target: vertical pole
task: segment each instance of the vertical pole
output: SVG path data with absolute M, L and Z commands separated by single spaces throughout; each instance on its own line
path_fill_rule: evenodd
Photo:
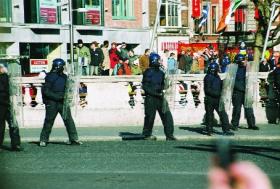
M 72 0 L 68 0 L 69 10 L 69 26 L 70 40 L 69 38 L 70 42 L 70 63 L 72 68 L 74 68 L 74 53 L 73 49 L 74 45 L 73 46 L 74 39 L 74 35 L 73 20 L 73 15 L 72 4 Z M 74 71 L 74 70 L 75 69 L 71 70 Z
M 162 4 L 162 0 L 158 0 L 157 2 L 158 4 L 157 8 L 157 12 L 155 21 L 154 26 L 152 33 L 151 39 L 150 42 L 150 47 L 149 47 L 152 52 L 154 46 L 155 36 L 159 22 L 160 10 Z
M 273 5 L 272 10 L 269 23 L 267 30 L 267 32 L 264 45 L 262 54 L 261 59 L 262 61 L 264 58 L 266 49 L 267 49 L 268 40 L 270 32 L 271 27 L 273 20 L 274 15 L 276 7 L 276 5 L 274 2 Z

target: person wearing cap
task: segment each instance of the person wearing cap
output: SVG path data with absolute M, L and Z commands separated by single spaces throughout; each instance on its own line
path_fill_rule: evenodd
M 5 127 L 5 121 L 7 121 L 9 126 L 9 132 L 11 140 L 11 150 L 14 151 L 21 151 L 22 149 L 20 145 L 21 145 L 20 139 L 19 130 L 17 123 L 14 123 L 13 115 L 10 110 L 10 89 L 9 78 L 6 67 L 2 64 L 0 64 L 0 149 L 2 146 L 4 141 Z
M 80 70 L 81 75 L 89 75 L 89 63 L 91 62 L 91 58 L 90 49 L 84 45 L 82 40 L 80 38 L 78 41 L 78 44 L 76 48 L 77 59 L 78 59 L 77 61 L 81 69 Z
M 91 56 L 90 71 L 90 75 L 100 75 L 99 73 L 99 69 L 102 65 L 104 59 L 104 55 L 101 49 L 100 47 L 99 49 L 98 43 L 97 41 L 93 41 L 91 44 L 90 49 L 91 47 L 90 53 L 91 51 Z

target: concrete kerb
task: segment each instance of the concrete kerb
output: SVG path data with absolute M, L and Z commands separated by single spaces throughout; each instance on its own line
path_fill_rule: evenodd
M 236 136 L 229 136 L 231 137 L 225 136 L 218 136 L 220 135 L 214 136 L 205 136 L 190 135 L 186 136 L 176 136 L 176 138 L 180 141 L 208 141 L 220 139 L 222 137 L 224 137 L 229 139 L 233 141 L 267 141 L 265 142 L 274 141 L 279 141 L 280 143 L 280 136 L 250 136 L 246 135 Z M 80 139 L 83 142 L 105 141 L 123 141 L 123 138 L 120 136 L 81 136 Z M 65 137 L 52 137 L 50 138 L 50 142 L 67 142 L 69 138 Z M 21 138 L 22 142 L 35 142 L 39 141 L 39 137 L 25 137 Z M 157 141 L 165 141 L 165 136 L 155 136 L 157 137 Z M 10 139 L 6 138 L 6 139 L 7 141 Z M 173 141 L 168 141 L 171 142 L 175 142 Z M 128 140 L 132 140 L 134 139 L 130 139 Z M 134 140 L 138 140 L 140 139 L 136 139 Z

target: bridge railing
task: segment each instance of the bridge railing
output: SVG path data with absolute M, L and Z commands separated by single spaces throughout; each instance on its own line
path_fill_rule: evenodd
M 77 104 L 77 111 L 73 112 L 76 121 L 79 126 L 106 126 L 143 125 L 144 108 L 143 104 L 144 100 L 141 90 L 141 84 L 142 76 L 86 76 L 81 78 L 81 82 L 85 83 L 87 86 L 86 100 Z M 204 113 L 204 99 L 203 82 L 204 74 L 181 74 L 174 77 L 178 81 L 176 87 L 174 107 L 172 108 L 175 124 L 179 125 L 190 124 L 197 124 L 201 123 Z M 45 113 L 45 108 L 42 100 L 41 87 L 45 80 L 38 77 L 23 77 L 21 80 L 21 84 L 24 88 L 23 99 L 25 106 L 23 107 L 24 117 L 24 127 L 37 127 L 42 126 Z M 255 110 L 258 123 L 259 122 L 265 122 L 265 113 L 261 103 L 259 103 Z M 134 97 L 128 95 L 128 82 L 133 82 L 137 87 Z M 188 86 L 186 90 L 182 92 L 179 81 L 184 81 Z M 258 78 L 264 80 L 267 78 L 267 73 L 259 73 Z M 58 125 L 63 125 L 61 120 L 59 117 Z M 160 120 L 156 119 L 156 124 L 160 124 Z M 199 93 L 195 93 L 195 87 Z M 221 78 L 223 78 L 224 74 L 221 74 Z M 261 100 L 260 95 L 258 100 Z

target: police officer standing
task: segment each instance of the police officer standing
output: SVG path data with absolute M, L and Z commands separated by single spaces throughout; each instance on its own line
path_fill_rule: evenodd
M 278 63 L 273 71 L 269 73 L 268 78 L 269 87 L 268 98 L 268 102 L 266 108 L 266 113 L 268 121 L 268 123 L 273 124 L 277 124 L 277 119 L 280 119 L 280 61 L 279 59 Z
M 244 106 L 245 99 L 246 79 L 246 64 L 245 55 L 241 54 L 237 54 L 235 58 L 235 63 L 237 63 L 238 67 L 236 75 L 234 87 L 232 99 L 233 108 L 232 117 L 231 124 L 232 122 L 232 128 L 233 130 L 237 130 L 239 126 L 240 117 L 241 115 L 241 111 L 242 105 Z M 259 129 L 255 124 L 255 118 L 253 110 L 253 108 L 248 108 L 244 107 L 245 115 L 246 121 L 247 119 L 248 128 L 251 129 L 255 130 L 259 130 Z
M 10 101 L 10 94 L 9 90 L 10 88 L 9 81 L 9 77 L 7 73 L 7 70 L 3 64 L 0 64 L 0 148 L 3 144 L 5 131 L 5 121 L 7 121 L 9 126 L 9 132 L 11 140 L 11 147 L 12 151 L 19 151 L 23 150 L 20 145 L 21 145 L 20 139 L 19 130 L 17 123 L 14 123 L 10 108 L 11 108 Z
M 219 74 L 218 76 L 219 69 L 219 65 L 216 63 L 210 63 L 208 67 L 206 76 L 204 78 L 204 87 L 205 97 L 204 104 L 205 102 L 206 120 L 206 127 L 207 133 L 210 137 L 211 136 L 213 132 L 214 118 L 214 110 L 217 112 L 220 118 L 222 126 L 223 134 L 226 135 L 234 135 L 234 133 L 230 132 L 228 115 L 227 114 L 225 110 L 220 110 L 219 107 L 220 99 L 222 91 L 222 79 L 221 81 Z
M 143 74 L 142 86 L 146 96 L 144 105 L 145 107 L 145 111 L 144 126 L 142 134 L 143 134 L 145 140 L 156 140 L 156 137 L 152 135 L 152 131 L 156 114 L 156 111 L 158 111 L 164 127 L 164 132 L 166 136 L 166 140 L 176 140 L 173 134 L 174 132 L 174 121 L 166 100 L 164 97 L 164 85 L 165 75 L 164 71 L 160 67 L 160 56 L 155 53 L 151 53 L 149 57 L 150 66 Z
M 46 147 L 49 140 L 49 136 L 54 123 L 56 117 L 59 112 L 62 117 L 68 134 L 69 140 L 68 144 L 77 145 L 83 144 L 78 140 L 78 136 L 75 125 L 74 121 L 71 115 L 71 111 L 69 107 L 66 109 L 67 116 L 62 116 L 64 112 L 63 111 L 63 105 L 65 92 L 66 88 L 67 76 L 63 72 L 65 64 L 63 59 L 57 58 L 53 62 L 51 71 L 47 75 L 45 79 L 45 83 L 42 89 L 43 100 L 45 104 L 46 108 L 46 115 L 43 128 L 40 137 L 40 147 Z

